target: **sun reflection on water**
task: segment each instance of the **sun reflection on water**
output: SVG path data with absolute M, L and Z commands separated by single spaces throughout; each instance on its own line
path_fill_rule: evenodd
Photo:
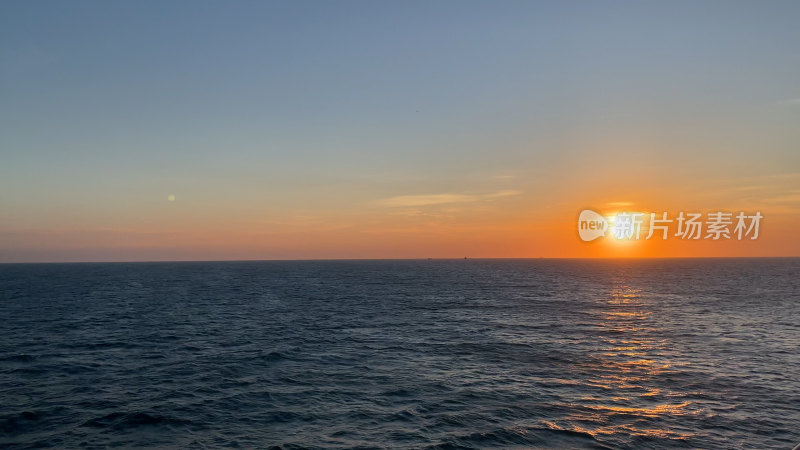
M 576 363 L 576 372 L 583 374 L 581 385 L 584 394 L 568 404 L 560 405 L 570 412 L 562 419 L 542 422 L 547 428 L 585 433 L 594 437 L 621 433 L 626 435 L 684 440 L 694 436 L 682 429 L 670 429 L 662 419 L 700 414 L 701 410 L 689 399 L 685 399 L 686 393 L 665 392 L 657 386 L 660 377 L 671 374 L 680 364 L 668 359 L 669 342 L 663 338 L 658 326 L 658 321 L 641 290 L 623 283 L 616 283 L 606 299 L 589 313 L 598 337 L 598 347 L 588 360 Z M 589 390 L 594 395 L 586 395 Z

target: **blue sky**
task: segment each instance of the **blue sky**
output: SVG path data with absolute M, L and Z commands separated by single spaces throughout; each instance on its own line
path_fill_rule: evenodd
M 800 108 L 800 2 L 357 2 L 353 1 L 231 2 L 18 1 L 0 5 L 0 202 L 5 246 L 25 254 L 24 230 L 51 230 L 57 223 L 72 231 L 129 226 L 131 217 L 153 217 L 149 233 L 164 225 L 161 207 L 148 203 L 171 192 L 211 216 L 253 217 L 255 205 L 271 218 L 335 209 L 357 211 L 381 199 L 407 195 L 487 195 L 513 190 L 532 203 L 563 177 L 584 179 L 582 171 L 647 168 L 660 180 L 679 172 L 696 177 L 774 176 L 800 171 L 798 112 Z M 517 184 L 497 183 L 498 176 L 518 179 Z

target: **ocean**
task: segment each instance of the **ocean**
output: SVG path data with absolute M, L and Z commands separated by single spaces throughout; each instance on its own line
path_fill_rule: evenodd
M 0 264 L 0 446 L 5 448 L 144 447 L 173 448 L 709 448 L 790 449 L 800 442 L 800 259 L 561 260 L 421 260 L 22 264 Z

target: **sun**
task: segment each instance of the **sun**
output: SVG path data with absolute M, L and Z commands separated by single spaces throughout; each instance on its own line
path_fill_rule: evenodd
M 608 222 L 609 226 L 607 236 L 609 241 L 618 244 L 625 245 L 629 245 L 645 239 L 649 230 L 649 223 L 647 219 L 649 218 L 649 213 L 638 211 L 627 211 L 623 210 L 607 214 L 604 216 Z

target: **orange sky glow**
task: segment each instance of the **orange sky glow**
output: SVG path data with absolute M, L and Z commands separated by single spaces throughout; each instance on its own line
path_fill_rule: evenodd
M 152 9 L 135 3 L 98 3 L 87 14 L 65 3 L 42 8 L 20 4 L 1 14 L 0 74 L 0 262 L 378 258 L 554 258 L 800 256 L 800 239 L 795 229 L 800 217 L 800 63 L 795 15 L 754 4 L 625 5 L 625 15 L 616 7 L 558 2 L 484 3 L 456 9 L 446 2 L 422 6 L 401 2 L 364 8 L 345 3 L 249 3 L 231 7 Z M 758 240 L 688 241 L 675 237 L 626 243 L 579 240 L 575 219 L 584 208 L 602 212 L 760 212 L 763 216 Z

